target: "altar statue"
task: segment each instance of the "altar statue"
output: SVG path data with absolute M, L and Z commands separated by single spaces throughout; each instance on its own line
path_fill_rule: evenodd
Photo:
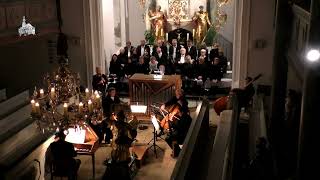
M 207 12 L 203 11 L 204 7 L 202 6 L 199 7 L 200 10 L 196 12 L 192 19 L 192 20 L 196 22 L 197 25 L 196 30 L 195 39 L 197 44 L 201 43 L 203 41 L 208 30 L 208 25 L 211 26 L 211 23 L 209 19 L 208 14 Z
M 148 19 L 150 20 L 152 24 L 152 28 L 155 34 L 156 40 L 164 40 L 164 36 L 165 32 L 164 33 L 165 20 L 165 16 L 163 12 L 161 10 L 161 6 L 157 6 L 155 12 L 150 11 L 149 14 L 150 18 Z

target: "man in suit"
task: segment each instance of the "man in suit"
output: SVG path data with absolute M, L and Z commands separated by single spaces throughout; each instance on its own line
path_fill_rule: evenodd
M 149 66 L 145 63 L 144 58 L 143 56 L 140 56 L 138 63 L 136 65 L 135 73 L 148 74 L 149 72 Z
M 133 53 L 134 47 L 132 46 L 130 41 L 127 41 L 126 43 L 126 47 L 124 48 L 125 52 L 123 53 L 127 56 L 125 57 L 131 57 Z
M 145 40 L 141 40 L 140 43 L 141 44 L 137 46 L 136 51 L 138 57 L 143 56 L 144 56 L 146 50 L 147 51 L 149 55 L 150 53 L 150 47 L 144 44 L 147 42 Z
M 164 53 L 163 53 L 161 48 L 159 47 L 157 47 L 156 52 L 154 56 L 155 56 L 159 64 L 157 65 L 165 65 L 165 66 L 169 64 L 167 59 L 167 55 Z
M 153 55 L 154 57 L 157 52 L 157 48 L 160 47 L 163 54 L 166 54 L 166 57 L 168 55 L 167 51 L 168 51 L 167 47 L 162 40 L 158 40 L 157 43 L 153 48 L 152 57 Z
M 187 41 L 186 54 L 191 56 L 191 59 L 196 60 L 197 56 L 197 50 L 195 46 L 193 46 L 193 42 L 190 40 Z
M 176 62 L 178 57 L 180 57 L 180 46 L 178 44 L 177 39 L 172 39 L 172 46 L 169 47 L 169 57 L 172 63 L 175 63 Z
M 68 172 L 68 179 L 73 179 L 77 176 L 77 172 L 80 166 L 81 162 L 79 159 L 73 159 L 75 158 L 77 154 L 72 143 L 66 142 L 65 139 L 66 135 L 64 134 L 63 130 L 61 130 L 55 134 L 55 141 L 50 144 L 47 150 L 46 155 L 46 166 L 50 166 L 53 162 L 54 167 L 55 165 L 54 170 L 56 170 Z
M 219 44 L 218 43 L 214 43 L 213 47 L 210 51 L 210 53 L 209 57 L 210 61 L 215 61 L 213 60 L 217 57 L 219 57 Z
M 93 77 L 92 84 L 94 92 L 96 90 L 101 92 L 104 93 L 106 88 L 107 83 L 107 79 L 106 75 L 105 75 L 101 73 L 101 69 L 100 67 L 96 67 L 96 73 Z

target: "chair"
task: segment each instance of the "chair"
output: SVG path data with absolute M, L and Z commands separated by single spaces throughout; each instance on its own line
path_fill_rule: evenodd
M 51 180 L 53 180 L 53 177 L 60 177 L 61 180 L 63 177 L 67 177 L 68 179 L 73 178 L 71 179 L 77 180 L 77 169 L 76 172 L 72 173 L 75 169 L 72 168 L 74 168 L 74 164 L 69 160 L 54 160 L 51 165 L 50 173 L 51 175 Z

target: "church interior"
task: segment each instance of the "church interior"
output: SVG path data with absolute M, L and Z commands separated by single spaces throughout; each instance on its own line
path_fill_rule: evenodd
M 201 179 L 206 180 L 305 180 L 318 178 L 320 154 L 318 141 L 320 89 L 320 0 L 0 0 L 0 180 L 90 179 L 169 180 Z

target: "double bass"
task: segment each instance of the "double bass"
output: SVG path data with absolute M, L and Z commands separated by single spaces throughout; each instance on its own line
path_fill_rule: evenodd
M 222 111 L 226 110 L 227 108 L 228 110 L 228 106 L 230 97 L 228 94 L 228 96 L 224 96 L 217 99 L 214 104 L 214 109 L 218 116 L 219 115 L 220 115 Z M 259 74 L 244 86 L 243 90 L 245 89 L 255 81 L 259 79 L 262 75 L 263 74 Z M 231 91 L 232 93 L 232 90 Z

